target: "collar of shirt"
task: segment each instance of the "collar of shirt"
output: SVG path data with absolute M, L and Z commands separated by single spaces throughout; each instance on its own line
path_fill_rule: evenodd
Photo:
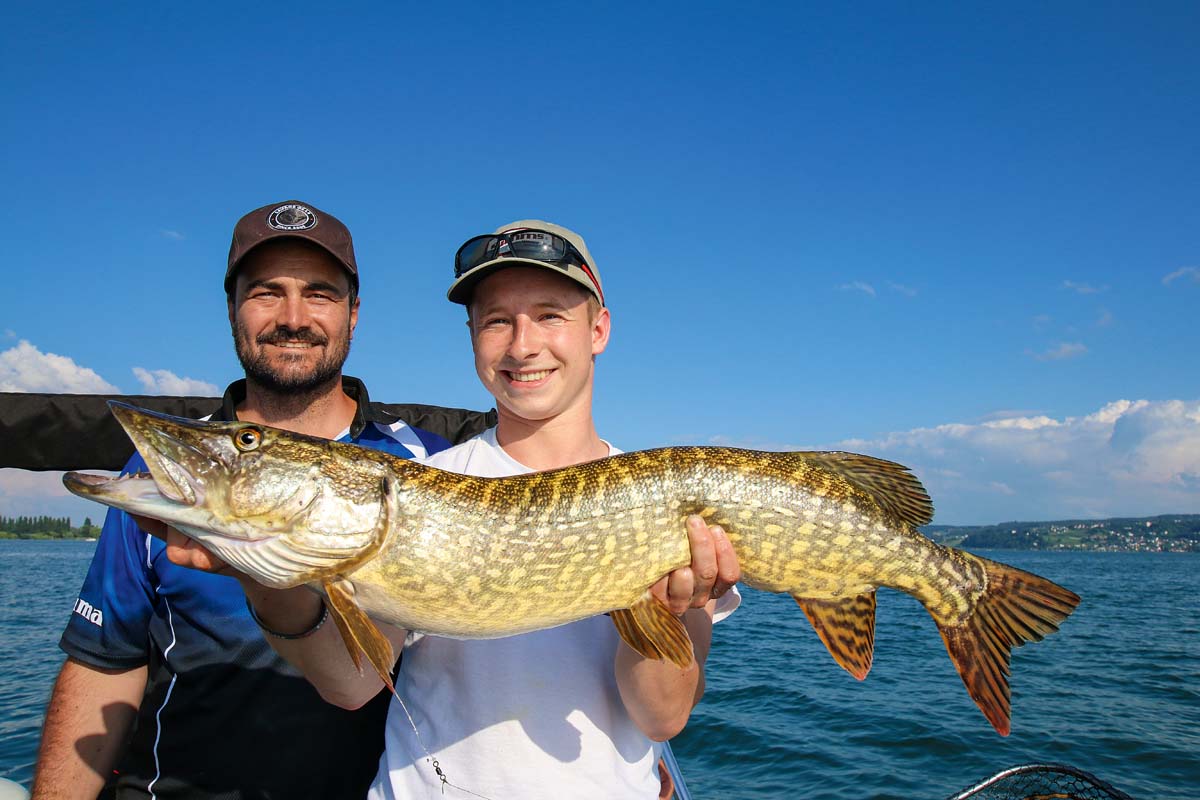
M 356 402 L 356 411 L 348 432 L 351 439 L 357 439 L 369 422 L 389 422 L 372 407 L 365 384 L 361 380 L 354 377 L 342 375 L 342 390 Z M 211 416 L 212 420 L 231 421 L 236 419 L 236 408 L 246 399 L 246 379 L 239 379 L 229 385 L 223 396 L 221 408 Z

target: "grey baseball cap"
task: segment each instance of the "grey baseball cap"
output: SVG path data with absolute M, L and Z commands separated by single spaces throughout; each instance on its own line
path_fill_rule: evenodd
M 546 221 L 529 219 L 516 221 L 500 227 L 491 235 L 471 238 L 457 253 L 455 267 L 456 276 L 446 296 L 450 301 L 465 305 L 469 303 L 473 289 L 480 280 L 501 269 L 516 266 L 529 266 L 551 270 L 578 283 L 594 295 L 603 307 L 605 301 L 600 275 L 582 236 L 571 230 Z M 574 258 L 558 261 L 540 260 L 520 255 L 521 240 L 531 243 L 552 238 L 537 235 L 541 233 L 559 237 L 571 245 L 582 259 L 582 265 Z M 476 256 L 477 264 L 470 264 L 469 247 L 477 242 L 479 246 L 476 252 L 496 257 Z

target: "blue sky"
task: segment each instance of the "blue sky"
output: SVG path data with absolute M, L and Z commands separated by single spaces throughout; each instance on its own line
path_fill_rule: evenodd
M 0 307 L 0 390 L 166 392 L 222 386 L 237 377 L 220 285 L 233 222 L 248 209 L 295 197 L 336 214 L 352 228 L 362 273 L 363 311 L 347 372 L 365 378 L 375 399 L 489 407 L 472 371 L 462 310 L 444 300 L 454 251 L 464 239 L 520 217 L 546 218 L 582 232 L 602 272 L 614 318 L 614 341 L 599 363 L 596 415 L 602 435 L 628 450 L 674 443 L 854 449 L 909 463 L 928 485 L 943 523 L 1200 511 L 1200 332 L 1200 158 L 1200 11 L 1194 3 L 916 4 L 399 4 L 379 5 L 294 3 L 257 10 L 242 4 L 7 7 L 0 28 L 5 295 Z M 88 513 L 90 505 L 63 497 L 56 476 L 0 471 L 0 513 Z

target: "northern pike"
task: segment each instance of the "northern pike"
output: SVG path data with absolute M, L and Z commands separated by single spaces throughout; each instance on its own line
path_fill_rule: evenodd
M 1009 657 L 1012 648 L 1054 632 L 1080 601 L 1074 593 L 1036 575 L 931 541 L 916 529 L 932 520 L 932 503 L 917 478 L 902 464 L 845 452 L 763 452 L 721 447 L 674 447 L 627 453 L 561 469 L 502 478 L 481 478 L 444 472 L 374 450 L 241 422 L 197 422 L 111 403 L 112 409 L 148 465 L 149 472 L 114 478 L 68 472 L 63 483 L 75 494 L 169 523 L 266 586 L 285 588 L 306 584 L 322 592 L 357 664 L 360 648 L 390 687 L 391 648 L 369 617 L 415 631 L 460 638 L 499 638 L 609 613 L 621 637 L 639 653 L 687 667 L 693 656 L 685 628 L 647 588 L 668 572 L 691 563 L 685 520 L 692 513 L 724 528 L 738 556 L 744 585 L 793 596 L 838 664 L 861 681 L 872 664 L 877 586 L 890 587 L 915 596 L 932 616 L 970 696 L 1001 736 L 1010 732 Z

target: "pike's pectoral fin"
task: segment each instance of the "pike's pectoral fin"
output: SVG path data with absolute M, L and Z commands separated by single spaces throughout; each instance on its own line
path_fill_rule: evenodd
M 865 679 L 871 667 L 873 654 L 876 602 L 875 592 L 871 590 L 858 595 L 834 600 L 792 596 L 808 618 L 814 629 L 837 663 L 859 680 Z
M 1010 733 L 1010 691 L 1008 679 L 1011 649 L 1028 641 L 1038 641 L 1056 630 L 1059 624 L 1070 615 L 1080 600 L 1078 596 L 1050 581 L 1022 570 L 968 554 L 962 555 L 982 563 L 986 571 L 987 585 L 972 614 L 965 620 L 956 624 L 945 624 L 935 619 L 949 654 L 969 694 L 1000 735 L 1005 736 Z
M 613 610 L 610 615 L 621 638 L 635 651 L 649 659 L 667 660 L 681 668 L 686 668 L 693 663 L 693 650 L 691 640 L 681 620 L 670 611 L 666 604 L 647 591 L 628 609 Z
M 326 594 L 328 608 L 357 669 L 362 672 L 361 654 L 365 654 L 369 662 L 390 691 L 395 692 L 391 676 L 391 670 L 395 662 L 395 655 L 390 642 L 355 601 L 350 583 L 344 580 L 325 580 L 322 585 Z

